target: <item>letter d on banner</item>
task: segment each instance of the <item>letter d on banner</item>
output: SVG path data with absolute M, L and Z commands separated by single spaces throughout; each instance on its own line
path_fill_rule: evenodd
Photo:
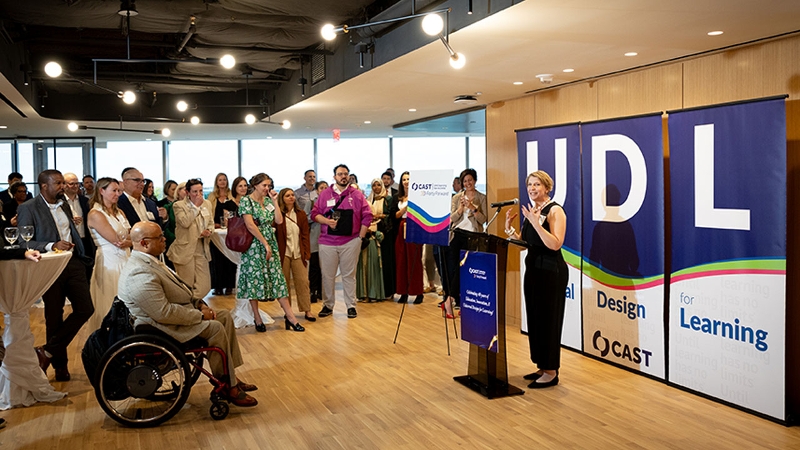
M 592 208 L 592 220 L 599 222 L 625 222 L 634 216 L 640 209 L 644 201 L 647 190 L 647 170 L 645 160 L 640 148 L 630 137 L 620 134 L 592 136 L 592 196 L 591 200 Z M 619 151 L 628 160 L 631 176 L 630 191 L 625 202 L 618 206 L 608 206 L 606 191 L 606 153 L 611 151 Z

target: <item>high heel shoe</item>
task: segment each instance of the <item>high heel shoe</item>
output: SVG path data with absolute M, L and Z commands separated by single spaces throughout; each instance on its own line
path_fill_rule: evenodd
M 414 300 L 413 303 L 414 304 L 419 304 L 423 303 L 424 295 L 417 295 Z
M 307 314 L 304 315 L 305 320 L 309 321 L 310 322 L 314 322 L 318 319 L 317 318 L 313 316 L 310 316 Z
M 439 304 L 439 305 L 442 311 L 445 313 L 445 317 L 448 319 L 454 319 L 454 316 L 451 314 L 446 312 L 446 308 L 445 303 L 444 301 Z
M 254 321 L 255 325 L 255 328 L 257 332 L 266 332 L 266 326 L 263 322 L 260 324 Z
M 288 318 L 284 317 L 285 321 L 285 329 L 288 330 L 292 330 L 298 332 L 304 332 L 305 328 L 301 325 L 299 323 L 293 324 L 290 322 Z

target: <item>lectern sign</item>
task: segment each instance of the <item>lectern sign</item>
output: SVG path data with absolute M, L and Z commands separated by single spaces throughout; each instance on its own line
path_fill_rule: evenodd
M 492 253 L 474 252 L 461 250 L 461 259 L 462 263 L 460 270 L 462 339 L 487 350 L 497 352 L 498 321 L 497 314 L 497 255 Z

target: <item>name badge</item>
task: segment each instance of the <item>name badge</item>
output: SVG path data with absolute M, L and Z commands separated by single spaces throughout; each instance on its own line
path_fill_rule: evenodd
M 268 203 L 266 206 L 266 210 L 271 212 L 274 211 L 275 208 L 273 204 L 272 203 Z
M 147 211 L 146 215 L 147 215 L 148 220 L 153 221 L 155 221 L 155 218 L 152 212 L 148 211 Z
M 333 207 L 334 206 L 336 202 L 335 199 L 329 199 L 326 204 L 328 208 L 329 207 Z

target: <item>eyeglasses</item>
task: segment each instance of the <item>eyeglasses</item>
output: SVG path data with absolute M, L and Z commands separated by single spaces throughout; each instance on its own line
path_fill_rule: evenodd
M 80 184 L 79 182 L 67 182 L 66 184 L 70 186 L 76 186 Z
M 339 172 L 334 175 L 336 176 L 349 176 L 349 173 L 347 172 Z
M 140 178 L 126 178 L 128 179 L 124 179 L 124 181 L 133 181 L 133 182 L 138 184 L 140 183 L 144 183 L 144 179 Z

